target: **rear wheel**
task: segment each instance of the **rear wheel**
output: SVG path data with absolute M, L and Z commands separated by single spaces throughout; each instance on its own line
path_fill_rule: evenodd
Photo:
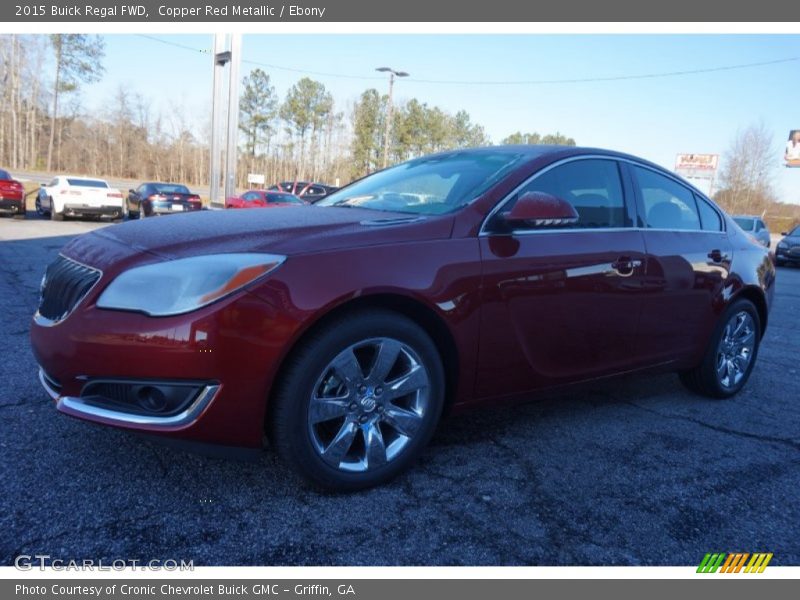
M 52 198 L 50 198 L 50 209 L 49 213 L 52 221 L 64 221 L 64 214 L 57 212 L 53 203 Z
M 745 299 L 740 299 L 731 304 L 720 319 L 720 323 L 712 336 L 705 356 L 701 364 L 695 368 L 680 374 L 682 382 L 691 390 L 706 396 L 717 398 L 727 398 L 739 392 L 748 380 L 756 361 L 761 337 L 761 326 L 758 313 L 753 303 Z
M 270 419 L 270 437 L 279 455 L 303 477 L 321 487 L 341 491 L 362 489 L 388 481 L 410 466 L 431 438 L 442 411 L 444 395 L 444 371 L 436 347 L 426 332 L 411 320 L 390 311 L 374 310 L 334 321 L 309 338 L 289 361 L 272 399 Z

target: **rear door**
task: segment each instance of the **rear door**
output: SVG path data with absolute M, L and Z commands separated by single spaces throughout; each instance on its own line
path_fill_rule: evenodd
M 487 221 L 479 239 L 484 273 L 481 334 L 476 392 L 479 397 L 500 396 L 598 376 L 631 368 L 642 297 L 645 251 L 641 232 L 634 227 L 632 191 L 622 180 L 619 162 L 610 158 L 579 158 L 566 161 L 540 171 L 504 201 Z M 504 231 L 497 215 L 510 209 L 523 192 L 543 191 L 571 202 L 580 218 L 576 226 Z
M 723 289 L 731 266 L 732 248 L 724 228 L 724 220 L 716 207 L 672 176 L 644 165 L 630 164 L 629 168 L 634 183 L 647 253 L 645 277 L 647 290 L 643 303 L 637 352 L 652 362 L 669 362 L 696 356 L 703 350 L 723 304 Z

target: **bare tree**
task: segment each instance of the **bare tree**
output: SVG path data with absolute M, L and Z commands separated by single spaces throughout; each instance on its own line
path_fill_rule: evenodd
M 775 145 L 775 134 L 762 122 L 745 127 L 737 132 L 723 158 L 723 164 L 720 176 L 720 190 L 716 195 L 717 200 L 730 212 L 760 212 L 774 201 L 773 181 L 778 163 L 776 158 L 779 155 Z

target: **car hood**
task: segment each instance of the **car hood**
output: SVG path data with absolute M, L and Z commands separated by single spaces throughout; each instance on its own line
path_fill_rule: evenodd
M 100 269 L 146 254 L 167 260 L 214 253 L 259 252 L 292 255 L 321 252 L 346 248 L 448 238 L 452 230 L 452 216 L 427 217 L 357 208 L 299 206 L 273 209 L 202 211 L 190 214 L 181 214 L 130 222 L 97 230 L 74 239 L 62 250 L 63 255 Z

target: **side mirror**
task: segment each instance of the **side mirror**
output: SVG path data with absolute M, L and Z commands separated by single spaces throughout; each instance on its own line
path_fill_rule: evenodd
M 134 189 L 129 189 L 129 193 L 135 195 L 136 193 Z
M 502 218 L 513 227 L 535 227 L 576 224 L 580 217 L 573 206 L 566 200 L 544 192 L 528 192 L 520 196 L 510 211 L 502 214 Z
M 781 234 L 779 235 L 786 236 L 788 235 L 788 232 L 781 232 Z

